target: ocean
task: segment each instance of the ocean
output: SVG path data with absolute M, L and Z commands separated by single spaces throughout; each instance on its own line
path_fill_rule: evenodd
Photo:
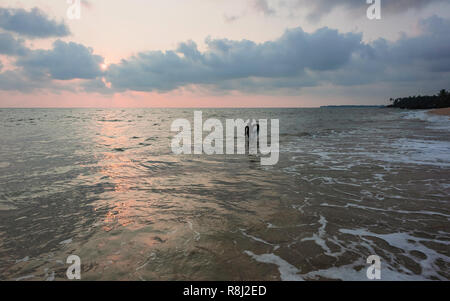
M 424 111 L 406 111 L 382 108 L 319 108 L 315 109 L 201 109 L 204 118 L 231 119 L 267 118 L 280 120 L 279 162 L 272 166 L 262 166 L 257 155 L 174 155 L 170 146 L 175 133 L 170 131 L 171 123 L 178 118 L 193 119 L 195 109 L 0 109 L 0 280 L 65 280 L 69 255 L 77 255 L 81 261 L 81 278 L 87 280 L 367 280 L 367 258 L 371 255 L 380 256 L 382 280 L 450 280 L 450 118 L 441 116 L 432 116 Z

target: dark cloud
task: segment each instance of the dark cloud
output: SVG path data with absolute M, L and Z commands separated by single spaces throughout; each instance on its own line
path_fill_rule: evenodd
M 263 91 L 273 91 L 331 84 L 344 86 L 361 85 L 383 82 L 407 82 L 422 81 L 438 77 L 449 78 L 450 66 L 450 45 L 448 38 L 450 31 L 450 21 L 434 16 L 421 22 L 422 35 L 414 37 L 406 37 L 394 42 L 381 39 L 369 44 L 363 43 L 361 34 L 348 33 L 344 34 L 328 28 L 322 28 L 313 33 L 306 33 L 300 28 L 288 30 L 277 40 L 258 44 L 248 40 L 236 41 L 224 39 L 206 39 L 207 50 L 203 52 L 199 51 L 196 44 L 192 41 L 180 44 L 175 51 L 160 51 L 144 52 L 109 67 L 105 77 L 115 91 L 135 90 L 140 91 L 168 91 L 191 85 L 204 85 L 216 90 Z
M 315 1 L 307 0 L 283 0 L 284 5 L 292 9 L 294 8 L 301 9 L 307 8 L 310 10 L 309 17 L 310 20 L 314 21 L 329 13 L 336 8 L 340 7 L 351 10 L 361 10 L 363 14 L 367 9 L 369 5 L 366 0 L 313 0 Z M 385 13 L 399 13 L 407 11 L 411 9 L 420 9 L 430 4 L 437 3 L 448 2 L 448 0 L 381 0 L 382 12 Z
M 115 93 L 115 91 L 107 87 L 103 78 L 97 78 L 95 79 L 87 80 L 80 84 L 81 88 L 84 92 L 91 93 L 97 93 L 101 94 L 106 95 L 110 94 L 111 95 Z
M 422 31 L 421 35 L 414 37 L 404 37 L 397 41 L 392 42 L 382 39 L 377 40 L 370 44 L 366 45 L 357 54 L 352 56 L 350 63 L 339 69 L 332 72 L 326 72 L 321 75 L 321 79 L 337 85 L 347 86 L 369 84 L 380 82 L 399 83 L 415 83 L 442 80 L 450 82 L 450 44 L 447 39 L 450 33 L 450 21 L 434 16 L 420 22 Z
M 19 39 L 19 40 L 15 39 L 10 33 L 1 33 L 0 31 L 0 54 L 11 56 L 22 56 L 29 52 L 28 51 L 28 50 L 24 44 L 24 41 Z
M 94 79 L 102 74 L 100 66 L 104 61 L 103 57 L 93 54 L 93 50 L 83 45 L 71 42 L 68 43 L 58 40 L 53 43 L 53 49 L 47 50 L 31 50 L 28 55 L 21 57 L 17 60 L 17 66 L 22 67 L 26 72 L 30 76 L 35 78 L 47 75 L 54 79 L 60 80 L 83 79 Z
M 12 32 L 31 38 L 63 37 L 69 35 L 70 31 L 64 22 L 58 22 L 50 19 L 44 12 L 37 8 L 27 11 L 23 9 L 4 8 L 0 8 L 0 28 Z
M 102 74 L 100 64 L 104 61 L 102 57 L 94 54 L 92 49 L 76 43 L 68 43 L 58 40 L 53 43 L 53 48 L 49 50 L 35 50 L 25 49 L 24 54 L 17 57 L 13 70 L 7 70 L 0 73 L 0 90 L 19 91 L 24 93 L 28 93 L 37 90 L 44 90 L 56 92 L 65 91 L 90 90 L 105 93 L 109 93 L 105 86 L 101 87 L 101 80 L 99 79 Z M 77 79 L 86 80 L 79 85 L 63 81 Z M 97 87 L 92 86 L 95 81 Z
M 6 70 L 0 74 L 0 90 L 11 91 L 18 91 L 26 93 L 31 91 L 40 86 L 41 87 L 46 86 L 42 81 L 38 83 L 31 81 L 25 76 L 20 72 L 16 70 Z
M 162 51 L 145 52 L 115 65 L 111 65 L 107 73 L 107 78 L 117 90 L 129 90 L 150 91 L 155 90 L 166 91 L 190 84 L 217 84 L 223 81 L 249 78 L 253 77 L 266 78 L 297 77 L 301 75 L 307 70 L 315 71 L 336 69 L 348 62 L 352 53 L 361 47 L 361 34 L 341 34 L 334 30 L 326 28 L 321 29 L 312 34 L 305 33 L 300 27 L 285 32 L 283 36 L 275 41 L 258 44 L 248 40 L 236 41 L 224 39 L 206 39 L 208 50 L 202 54 L 194 42 L 181 43 L 176 51 Z
M 423 20 L 419 20 L 419 26 L 423 32 L 424 32 L 436 35 L 448 35 L 449 33 L 448 31 L 450 27 L 450 20 L 444 19 L 435 15 Z
M 36 78 L 30 77 L 24 70 L 18 69 L 13 70 L 7 70 L 1 73 L 0 74 L 0 90 L 9 91 L 18 91 L 22 93 L 32 93 L 38 91 L 43 91 L 53 93 L 59 93 L 63 91 L 77 92 L 82 90 L 76 85 L 72 84 L 69 82 L 58 82 L 54 81 L 50 76 L 46 75 Z

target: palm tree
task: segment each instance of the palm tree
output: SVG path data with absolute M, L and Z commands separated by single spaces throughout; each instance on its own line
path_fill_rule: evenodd
M 442 89 L 439 93 L 439 95 L 437 96 L 441 97 L 445 97 L 449 95 L 448 91 L 447 91 L 444 89 Z

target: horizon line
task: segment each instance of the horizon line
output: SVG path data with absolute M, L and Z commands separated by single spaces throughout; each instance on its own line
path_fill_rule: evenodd
M 284 107 L 282 106 L 274 107 L 270 106 L 258 107 L 0 107 L 0 111 L 2 109 L 311 109 L 315 108 L 336 107 L 386 107 L 386 105 L 360 105 L 354 104 L 356 105 L 325 105 L 310 107 L 298 107 L 288 106 Z

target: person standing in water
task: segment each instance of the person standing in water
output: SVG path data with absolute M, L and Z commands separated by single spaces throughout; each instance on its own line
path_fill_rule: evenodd
M 257 153 L 259 146 L 259 124 L 258 122 L 253 120 L 250 124 L 245 127 L 245 133 L 247 144 L 247 148 L 249 152 L 249 154 L 257 154 Z

